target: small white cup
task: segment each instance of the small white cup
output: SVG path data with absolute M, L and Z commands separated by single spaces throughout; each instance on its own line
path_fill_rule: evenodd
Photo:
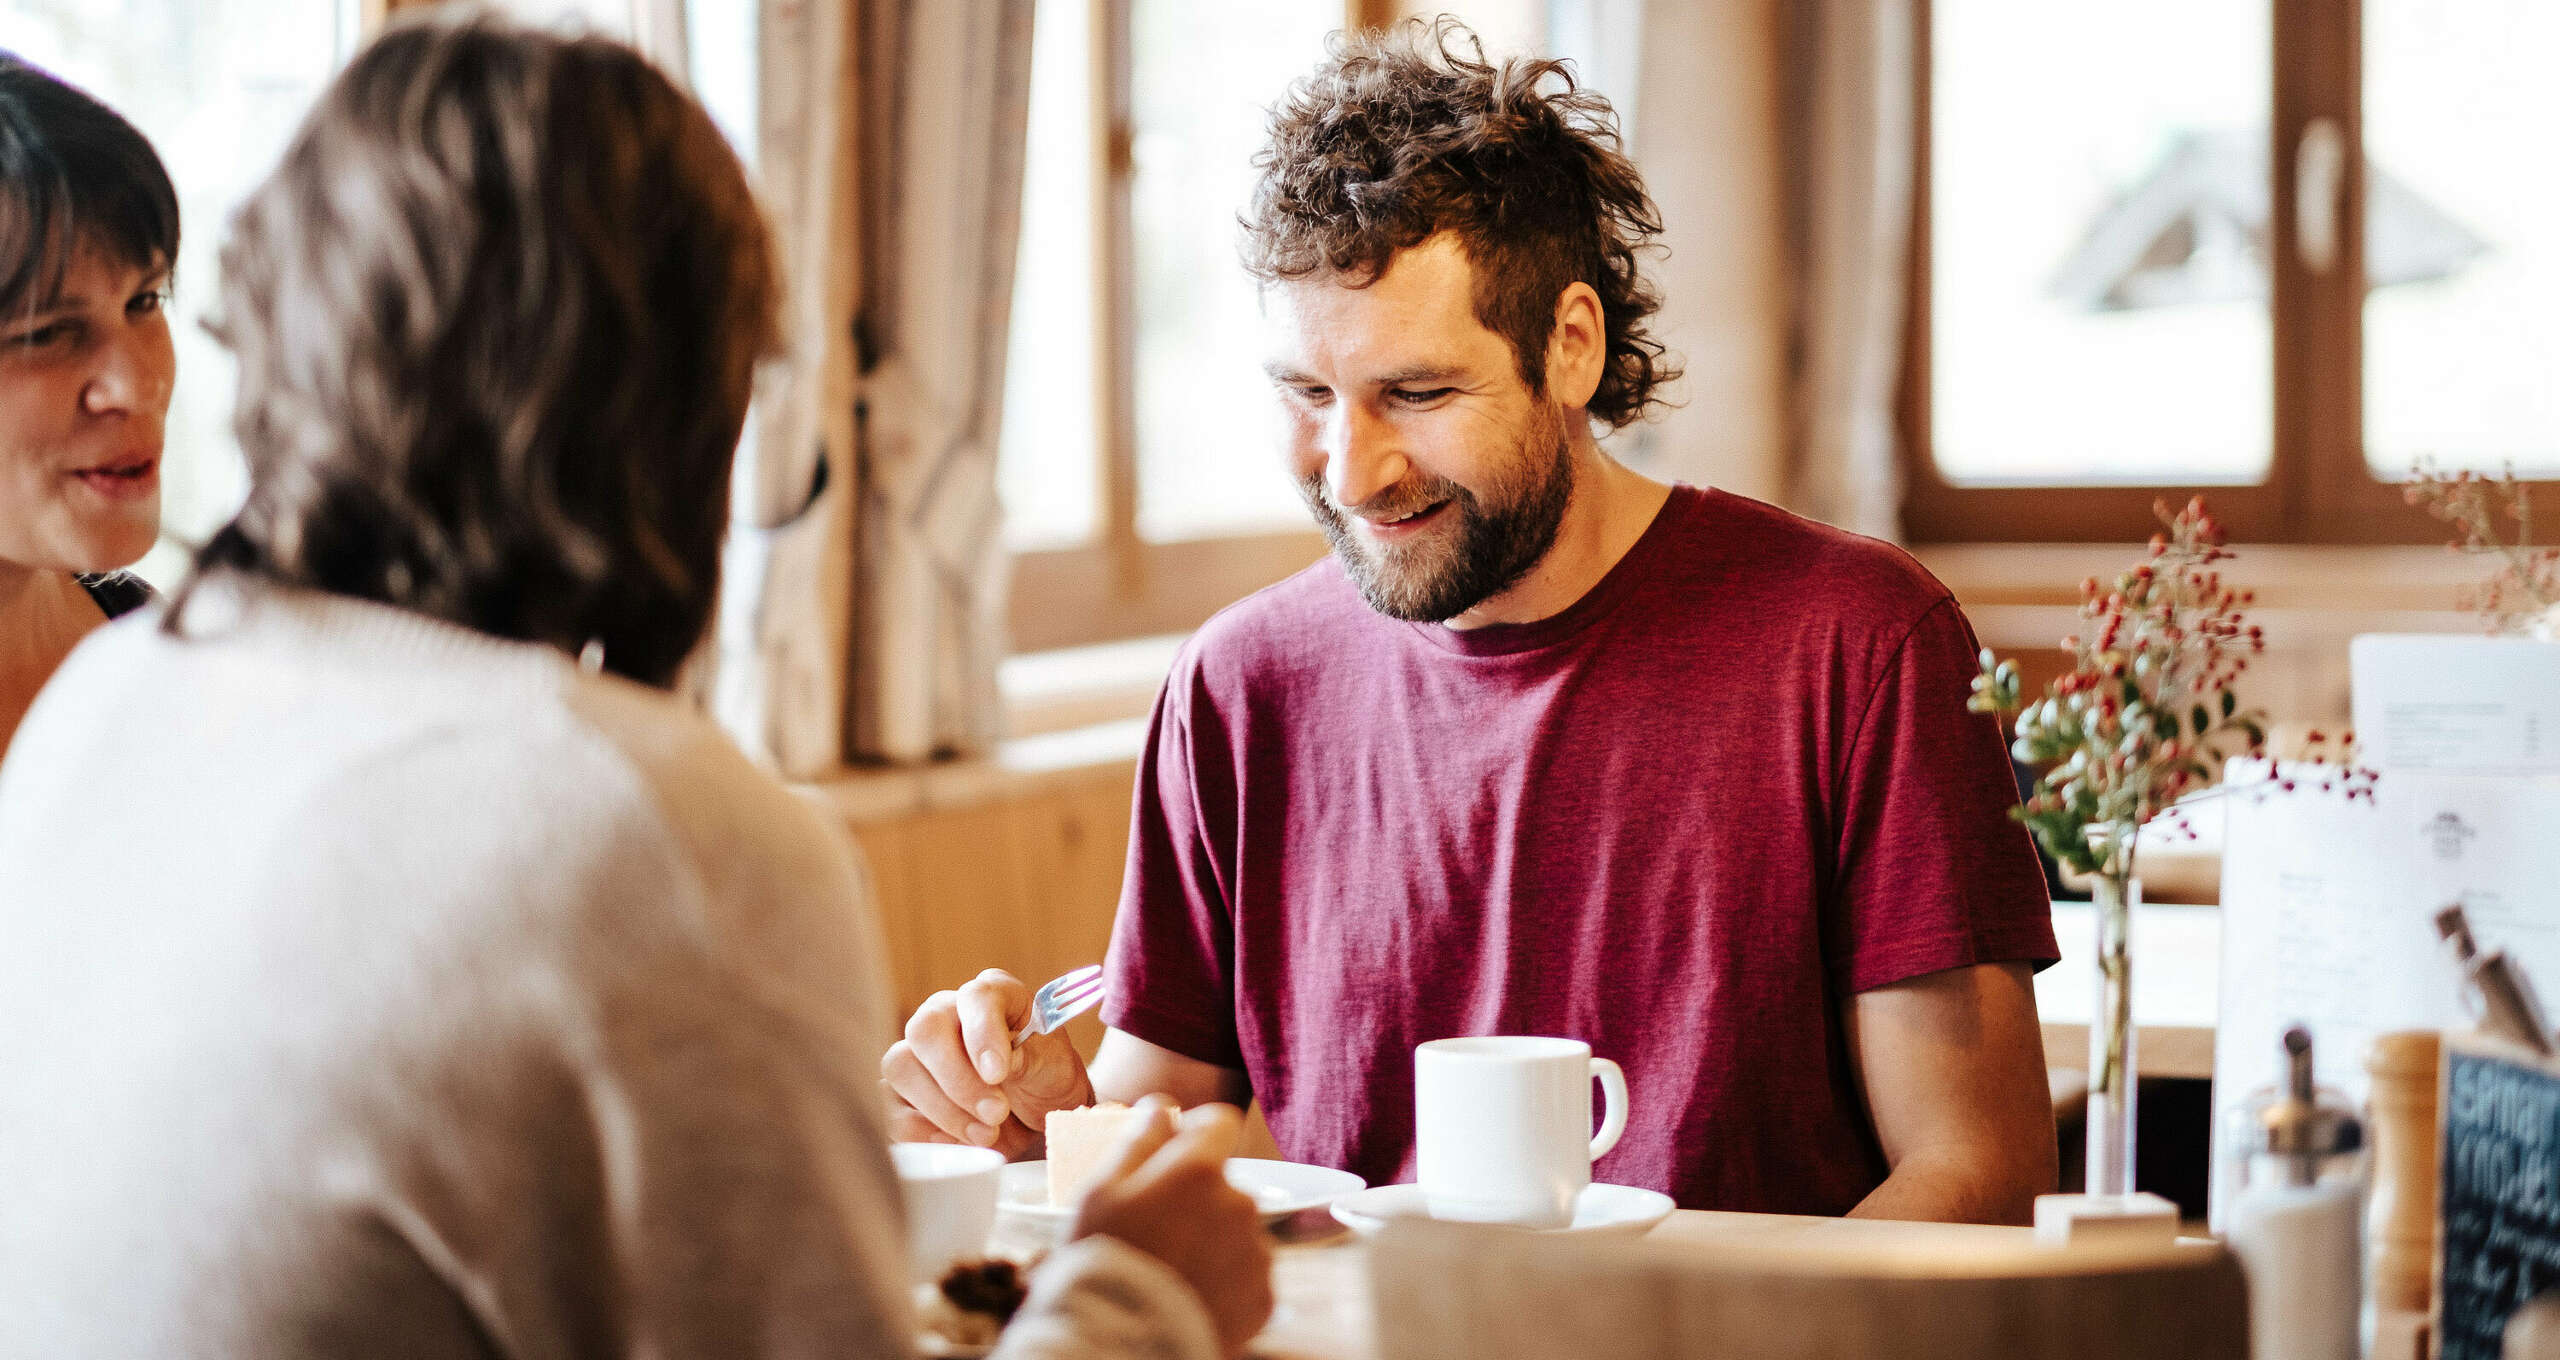
M 1622 1071 L 1613 1061 L 1593 1057 L 1588 1045 L 1578 1040 L 1535 1037 L 1477 1037 L 1426 1042 L 1415 1050 L 1418 1179 L 1434 1218 L 1555 1229 L 1569 1225 L 1594 1160 L 1614 1147 L 1625 1129 L 1629 1099 Z M 1591 1133 L 1591 1082 L 1597 1077 L 1606 1096 L 1602 1126 L 1596 1138 Z
M 1004 1156 L 994 1149 L 959 1145 L 895 1143 L 889 1147 L 900 1179 L 907 1220 L 911 1265 L 918 1281 L 937 1281 L 954 1261 L 983 1256 L 997 1216 Z

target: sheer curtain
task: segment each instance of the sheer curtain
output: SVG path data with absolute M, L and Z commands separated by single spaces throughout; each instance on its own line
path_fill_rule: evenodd
M 741 464 L 726 571 L 716 708 L 740 743 L 788 776 L 816 777 L 841 768 L 849 754 L 847 720 L 855 543 L 855 358 L 852 338 L 860 267 L 855 217 L 855 13 L 851 4 L 762 0 L 756 14 L 755 128 L 757 178 L 774 231 L 785 288 L 781 358 L 762 375 Z
M 1017 242 L 1030 69 L 1033 0 L 869 0 L 863 66 L 860 220 L 863 237 L 860 519 L 851 709 L 853 754 L 895 760 L 985 749 L 1001 730 L 995 668 L 1004 654 L 1005 570 L 995 478 L 1008 317 Z
M 734 554 L 751 646 L 723 659 L 724 707 L 735 729 L 789 776 L 819 777 L 853 760 L 913 761 L 983 749 L 998 733 L 1005 559 L 999 539 L 995 468 L 1029 82 L 1032 0 L 762 0 L 759 176 L 781 236 L 790 297 L 787 362 L 760 397 L 744 554 Z
M 754 127 L 749 150 L 777 237 L 786 290 L 782 356 L 762 380 L 741 464 L 714 704 L 740 742 L 789 777 L 819 778 L 856 761 L 911 761 L 984 749 L 999 733 L 1005 558 L 999 541 L 995 465 L 1028 97 L 1033 0 L 755 0 Z M 530 21 L 581 21 L 630 40 L 681 75 L 688 49 L 686 0 L 504 0 L 503 10 Z M 416 0 L 358 0 L 378 17 Z
M 1896 453 L 1896 392 L 1902 366 L 1912 220 L 1916 106 L 1915 15 L 1911 0 L 1805 0 L 1781 7 L 1782 136 L 1792 286 L 1790 427 L 1785 497 L 1791 508 L 1852 530 L 1889 539 L 1899 537 L 1901 482 Z

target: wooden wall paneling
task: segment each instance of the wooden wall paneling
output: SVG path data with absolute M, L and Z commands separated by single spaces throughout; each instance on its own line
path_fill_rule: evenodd
M 916 888 L 910 855 L 911 823 L 902 819 L 854 824 L 850 830 L 869 867 L 898 1011 L 902 1016 L 912 1012 L 933 990 L 922 951 L 923 938 L 912 917 L 921 896 Z
M 1052 779 L 1019 793 L 973 804 L 854 819 L 849 828 L 870 861 L 902 1014 L 910 1012 L 934 991 L 956 986 L 988 967 L 1002 967 L 1034 982 L 1103 957 L 1116 910 L 1127 843 L 1131 766 L 1115 764 Z M 1276 1147 L 1258 1107 L 1249 1112 L 1242 1156 L 1277 1157 Z M 1072 1021 L 1066 1032 L 1089 1059 L 1104 1031 L 1097 1014 Z
M 1009 810 L 1000 802 L 966 808 L 930 812 L 917 819 L 912 841 L 917 897 L 909 915 L 919 936 L 930 989 L 955 987 L 990 966 L 1020 972 L 1031 966 L 1019 944 L 1020 881 L 1002 830 Z
M 1013 856 L 1020 868 L 1023 897 L 1015 914 L 1039 954 L 1028 980 L 1039 980 L 1104 958 L 1116 912 L 1127 844 L 1128 786 L 1124 771 L 1116 769 L 1020 800 L 1006 823 Z M 1072 1022 L 1068 1032 L 1089 1059 L 1098 1046 L 1104 1028 L 1097 1013 Z
M 1016 791 L 971 796 L 946 806 L 889 804 L 889 809 L 848 815 L 847 828 L 870 862 L 900 1003 L 910 1009 L 935 991 L 955 987 L 987 968 L 1002 968 L 1035 983 L 1070 967 L 1100 961 L 1108 941 L 1125 853 L 1131 763 L 1111 762 L 1093 768 L 1020 780 Z
M 1010 969 L 1034 985 L 1091 959 L 1068 962 L 1072 932 L 1062 928 L 1054 884 L 1064 860 L 1059 829 L 1059 798 L 1052 793 L 1010 801 L 998 829 L 1001 852 L 1014 869 L 1014 888 L 1005 913 L 1015 928 L 1010 942 L 1020 966 Z
M 1125 788 L 1080 786 L 1059 789 L 1041 800 L 1036 815 L 1016 820 L 1017 854 L 1025 872 L 1026 907 L 1042 923 L 1043 941 L 1056 972 L 1101 961 L 1107 949 L 1117 905 L 1125 848 Z M 1124 806 L 1120 819 L 1097 822 L 1090 809 L 1098 797 L 1108 801 L 1115 792 Z

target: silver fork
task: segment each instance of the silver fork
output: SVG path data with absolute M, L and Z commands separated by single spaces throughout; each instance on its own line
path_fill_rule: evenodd
M 1051 980 L 1039 988 L 1034 996 L 1029 1019 L 1012 1041 L 1018 1045 L 1034 1035 L 1050 1033 L 1067 1021 L 1089 1010 L 1103 999 L 1105 989 L 1099 964 L 1078 968 Z

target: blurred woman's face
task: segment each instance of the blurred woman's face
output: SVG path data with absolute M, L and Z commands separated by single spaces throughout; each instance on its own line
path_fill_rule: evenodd
M 59 296 L 36 310 L 0 317 L 0 564 L 69 572 L 101 572 L 129 565 L 151 549 L 158 532 L 164 424 L 172 393 L 175 363 L 165 304 L 169 277 L 166 263 L 139 269 L 98 250 L 82 250 L 64 274 Z

